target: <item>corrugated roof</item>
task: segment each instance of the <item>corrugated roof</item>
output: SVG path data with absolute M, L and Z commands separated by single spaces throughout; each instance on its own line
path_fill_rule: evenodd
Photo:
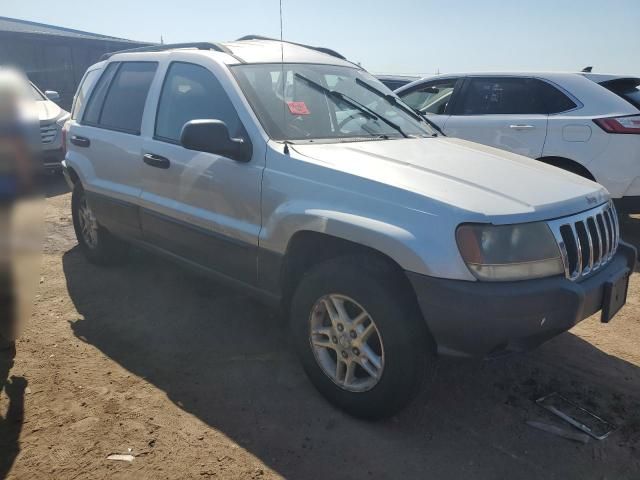
M 70 38 L 107 41 L 136 44 L 137 45 L 148 45 L 149 43 L 137 41 L 88 32 L 24 20 L 5 17 L 0 17 L 0 32 L 6 32 L 30 34 L 58 36 Z

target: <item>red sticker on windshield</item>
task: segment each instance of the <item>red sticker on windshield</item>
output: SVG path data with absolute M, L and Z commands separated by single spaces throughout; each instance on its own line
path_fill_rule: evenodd
M 305 103 L 306 102 L 296 101 L 289 101 L 291 102 L 287 102 L 288 107 L 291 114 L 296 115 L 309 115 L 310 113 Z

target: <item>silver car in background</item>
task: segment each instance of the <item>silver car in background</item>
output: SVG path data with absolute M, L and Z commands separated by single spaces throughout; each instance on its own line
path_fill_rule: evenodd
M 40 132 L 42 144 L 42 165 L 45 170 L 61 170 L 61 161 L 64 157 L 62 133 L 62 127 L 71 114 L 53 102 L 59 98 L 58 92 L 52 91 L 43 92 L 31 82 L 31 92 L 36 105 L 40 123 Z

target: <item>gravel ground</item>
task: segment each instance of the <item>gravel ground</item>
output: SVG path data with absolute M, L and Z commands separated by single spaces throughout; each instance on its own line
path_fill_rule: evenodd
M 406 410 L 394 418 L 377 423 L 351 419 L 325 402 L 307 381 L 292 352 L 283 320 L 246 296 L 140 252 L 134 252 L 128 265 L 103 269 L 87 263 L 76 247 L 70 216 L 70 195 L 61 181 L 51 178 L 45 213 L 47 228 L 40 283 L 34 313 L 17 345 L 16 358 L 0 357 L 0 473 L 0 477 L 37 479 L 168 478 L 400 478 L 639 479 L 640 470 L 640 275 L 632 275 L 628 304 L 612 323 L 603 326 L 595 316 L 529 354 L 490 361 L 441 361 L 434 383 Z M 559 424 L 532 401 L 555 390 L 561 392 L 619 426 L 607 440 L 580 444 L 527 427 L 527 419 Z M 640 218 L 624 219 L 624 237 L 640 247 Z M 113 453 L 135 455 L 131 463 L 106 459 Z

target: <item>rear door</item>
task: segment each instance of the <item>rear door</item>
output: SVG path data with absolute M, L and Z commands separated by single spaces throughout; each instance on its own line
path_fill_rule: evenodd
M 401 92 L 399 96 L 407 105 L 424 114 L 429 116 L 430 120 L 443 129 L 451 113 L 454 102 L 462 84 L 462 80 L 458 78 L 447 78 L 429 81 Z
M 219 76 L 205 66 L 184 61 L 173 61 L 168 65 L 158 98 L 155 121 L 144 134 L 143 159 L 140 163 L 143 181 L 141 221 L 145 241 L 237 280 L 252 284 L 256 282 L 258 238 L 261 224 L 260 207 L 260 188 L 265 155 L 256 155 L 248 162 L 241 162 L 219 155 L 185 149 L 180 143 L 181 130 L 188 121 L 198 119 L 212 119 L 225 121 L 232 138 L 248 138 L 247 132 L 230 97 L 219 78 L 226 79 L 221 71 Z
M 72 121 L 69 133 L 69 161 L 77 164 L 76 168 L 83 173 L 83 183 L 88 199 L 99 222 L 113 233 L 140 238 L 141 232 L 137 206 L 141 192 L 140 176 L 142 141 L 140 134 L 143 114 L 149 90 L 157 68 L 157 62 L 112 62 L 107 65 L 92 92 L 80 121 Z M 78 97 L 75 101 L 85 101 Z
M 465 81 L 460 97 L 453 109 L 444 129 L 445 134 L 496 147 L 533 158 L 538 158 L 542 153 L 546 136 L 548 116 L 541 95 L 540 80 L 523 77 L 468 77 Z

